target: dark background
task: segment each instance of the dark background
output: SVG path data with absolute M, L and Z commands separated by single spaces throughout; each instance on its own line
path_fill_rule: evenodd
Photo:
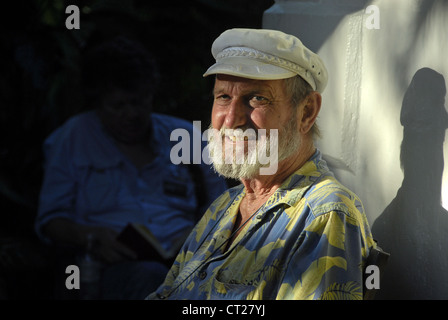
M 83 50 L 108 38 L 121 34 L 137 37 L 155 54 L 162 77 L 155 102 L 154 111 L 177 116 L 192 121 L 201 119 L 203 131 L 208 126 L 211 108 L 212 79 L 203 78 L 202 74 L 214 61 L 210 51 L 213 40 L 227 28 L 242 27 L 261 28 L 263 12 L 274 4 L 274 0 L 133 0 L 99 0 L 81 1 L 49 0 L 32 0 L 28 1 L 4 1 L 0 9 L 0 211 L 0 299 L 41 299 L 52 298 L 51 285 L 51 270 L 48 266 L 48 258 L 35 237 L 33 227 L 42 175 L 42 143 L 47 135 L 71 116 L 85 109 L 80 88 L 80 56 Z M 68 5 L 77 5 L 80 10 L 80 30 L 68 30 L 65 26 L 66 15 L 65 10 Z

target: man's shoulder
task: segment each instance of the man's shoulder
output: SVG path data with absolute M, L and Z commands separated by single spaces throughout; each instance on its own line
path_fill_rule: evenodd
M 322 215 L 334 211 L 342 213 L 348 216 L 352 216 L 357 212 L 364 212 L 363 204 L 359 197 L 352 191 L 341 183 L 333 176 L 325 176 L 313 185 L 305 195 L 306 201 L 312 211 L 314 216 Z
M 66 121 L 52 132 L 46 139 L 46 143 L 51 143 L 57 140 L 61 140 L 71 139 L 74 137 L 81 139 L 85 137 L 90 135 L 91 130 L 95 127 L 99 125 L 98 120 L 95 115 L 93 111 L 88 111 L 74 115 L 66 120 Z

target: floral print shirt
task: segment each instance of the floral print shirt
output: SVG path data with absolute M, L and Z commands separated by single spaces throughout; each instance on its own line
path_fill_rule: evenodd
M 230 189 L 213 202 L 187 239 L 180 251 L 164 282 L 148 299 L 232 299 L 236 300 L 267 299 L 363 299 L 363 267 L 370 250 L 375 245 L 361 201 L 355 194 L 340 184 L 328 168 L 318 149 L 312 158 L 284 182 L 261 208 L 252 215 L 229 247 L 226 243 L 232 236 L 239 205 L 246 193 L 242 184 Z

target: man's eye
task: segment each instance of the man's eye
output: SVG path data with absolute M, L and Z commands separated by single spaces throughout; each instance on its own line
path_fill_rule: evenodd
M 254 96 L 250 99 L 250 103 L 252 106 L 256 106 L 265 105 L 269 103 L 269 100 L 266 98 L 262 96 Z
M 230 100 L 230 96 L 226 95 L 219 95 L 215 97 L 215 99 L 216 101 L 221 103 L 228 102 Z

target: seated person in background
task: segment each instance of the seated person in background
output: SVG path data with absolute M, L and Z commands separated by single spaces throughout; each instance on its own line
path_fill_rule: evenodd
M 191 123 L 177 118 L 152 112 L 152 101 L 157 83 L 157 70 L 152 58 L 143 46 L 123 37 L 118 37 L 97 47 L 86 55 L 83 80 L 86 91 L 86 100 L 93 109 L 73 117 L 49 136 L 43 145 L 46 158 L 44 179 L 41 191 L 39 209 L 35 225 L 38 236 L 46 243 L 82 248 L 86 246 L 88 235 L 92 235 L 96 241 L 94 253 L 106 266 L 103 273 L 102 297 L 106 299 L 142 299 L 159 285 L 168 271 L 167 266 L 162 261 L 136 261 L 136 253 L 115 238 L 129 222 L 144 224 L 167 250 L 177 243 L 183 241 L 211 202 L 227 188 L 225 180 L 217 175 L 209 165 L 174 165 L 170 159 L 170 150 L 174 143 L 170 141 L 170 134 L 174 129 L 185 128 L 192 136 L 194 128 Z
M 204 75 L 215 75 L 214 100 L 212 111 L 212 133 L 209 137 L 209 148 L 215 169 L 225 177 L 241 179 L 242 184 L 231 188 L 213 203 L 193 230 L 180 251 L 164 282 L 148 299 L 363 299 L 363 266 L 371 248 L 375 245 L 360 199 L 336 180 L 314 144 L 313 137 L 317 131 L 315 121 L 321 106 L 321 93 L 327 84 L 327 71 L 320 57 L 305 47 L 296 37 L 272 30 L 232 29 L 220 35 L 211 46 L 216 62 Z M 277 149 L 276 167 L 256 157 L 266 145 L 272 155 Z

